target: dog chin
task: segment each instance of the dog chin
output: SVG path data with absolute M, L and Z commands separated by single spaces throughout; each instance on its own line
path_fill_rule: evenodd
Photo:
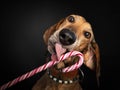
M 48 45 L 48 50 L 50 54 L 55 54 L 60 51 L 61 52 L 63 52 L 60 54 L 64 54 L 68 52 L 73 51 L 75 46 L 77 46 L 77 42 L 74 43 L 74 44 L 66 46 L 61 44 L 60 42 L 54 42 L 57 40 L 49 40 Z

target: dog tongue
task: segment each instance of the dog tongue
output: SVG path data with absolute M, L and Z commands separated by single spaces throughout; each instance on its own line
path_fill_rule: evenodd
M 62 45 L 58 43 L 57 44 L 56 42 L 55 47 L 56 52 L 58 60 L 62 54 L 66 52 L 66 49 L 62 47 Z

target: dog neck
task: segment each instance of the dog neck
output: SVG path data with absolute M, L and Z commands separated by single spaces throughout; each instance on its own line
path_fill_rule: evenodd
M 47 71 L 47 72 L 50 78 L 57 82 L 61 83 L 61 82 L 66 84 L 68 83 L 72 83 L 78 81 L 79 81 L 79 77 L 80 73 L 79 75 L 79 69 L 74 70 L 69 72 L 62 72 L 62 71 L 55 68 L 55 66 L 50 67 Z M 47 62 L 51 60 L 56 60 L 57 58 L 53 56 L 52 57 L 50 53 L 48 53 L 48 58 L 46 60 Z M 60 82 L 59 82 L 59 81 L 60 81 Z
M 71 79 L 72 79 L 78 76 L 78 70 L 74 70 L 69 72 L 62 72 L 61 70 L 57 70 L 53 67 L 49 69 L 51 70 L 50 71 L 52 75 L 64 80 Z
M 58 70 L 57 70 L 53 67 L 52 67 L 47 70 L 49 71 L 47 71 L 49 76 L 53 81 L 64 84 L 70 84 L 76 82 L 80 81 L 79 80 L 79 77 L 78 70 L 76 70 L 69 72 L 63 73 L 62 71 Z

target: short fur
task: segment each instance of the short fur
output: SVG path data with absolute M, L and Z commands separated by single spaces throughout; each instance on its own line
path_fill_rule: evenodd
M 77 15 L 71 15 L 61 20 L 57 23 L 46 30 L 43 37 L 46 45 L 52 44 L 48 42 L 52 42 L 53 45 L 55 42 L 59 42 L 58 35 L 60 31 L 64 28 L 69 28 L 75 33 L 77 38 L 75 42 L 71 45 L 65 46 L 64 45 L 62 46 L 68 50 L 68 51 L 75 50 L 82 52 L 84 56 L 84 63 L 87 67 L 96 72 L 96 77 L 99 83 L 100 69 L 100 57 L 98 44 L 96 42 L 93 33 L 90 23 L 86 21 L 84 17 Z M 34 86 L 32 90 L 82 90 L 82 87 L 79 82 L 77 82 L 70 84 L 60 84 L 52 80 L 48 77 L 47 73 L 45 73 L 37 82 Z M 75 57 L 70 58 L 66 59 L 64 63 L 63 62 L 58 63 L 56 66 L 51 69 L 53 73 L 57 72 L 57 75 L 59 71 L 56 70 L 61 69 L 65 67 L 65 65 L 63 64 L 68 63 L 69 65 L 69 63 L 74 61 L 76 60 Z M 79 76 L 78 71 L 79 70 L 75 70 L 67 73 L 60 73 L 60 74 L 63 79 L 67 79 L 72 78 L 78 76 Z M 86 31 L 90 33 L 91 36 L 88 38 L 87 39 L 84 35 L 84 31 L 85 33 Z M 67 19 L 71 16 L 74 17 L 75 21 L 73 22 L 71 22 Z M 53 52 L 52 47 L 48 48 L 48 50 L 51 54 Z

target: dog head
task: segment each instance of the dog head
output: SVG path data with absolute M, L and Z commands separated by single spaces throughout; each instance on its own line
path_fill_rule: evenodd
M 55 44 L 58 43 L 59 43 L 64 50 L 63 51 L 61 54 L 62 54 L 66 52 L 76 50 L 82 52 L 84 56 L 84 64 L 89 68 L 92 70 L 95 70 L 97 74 L 98 77 L 100 73 L 99 60 L 100 62 L 99 55 L 99 48 L 95 40 L 94 34 L 93 33 L 92 28 L 89 22 L 86 21 L 84 17 L 77 15 L 71 15 L 61 20 L 56 24 L 52 26 L 48 29 L 45 32 L 43 37 L 45 42 L 48 47 L 48 50 L 51 54 L 56 53 L 55 48 Z

